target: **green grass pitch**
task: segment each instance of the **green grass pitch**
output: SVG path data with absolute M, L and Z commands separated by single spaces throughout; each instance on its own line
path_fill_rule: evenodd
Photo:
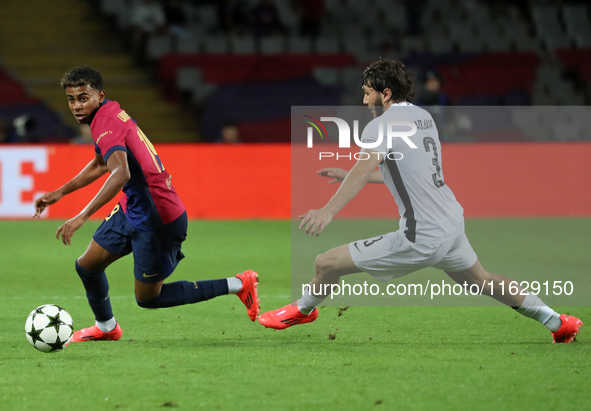
M 0 221 L 0 410 L 32 409 L 143 410 L 167 408 L 217 410 L 552 410 L 591 409 L 591 341 L 586 326 L 574 344 L 550 344 L 551 335 L 543 326 L 504 307 L 352 307 L 339 316 L 339 307 L 323 307 L 316 323 L 277 332 L 250 322 L 240 301 L 232 295 L 199 304 L 158 310 L 144 310 L 135 305 L 131 257 L 118 261 L 108 271 L 114 312 L 125 333 L 121 341 L 74 343 L 61 352 L 46 354 L 34 350 L 25 339 L 24 323 L 29 311 L 47 302 L 62 306 L 73 315 L 77 328 L 93 325 L 93 317 L 74 269 L 74 260 L 83 252 L 98 222 L 88 222 L 74 237 L 68 248 L 53 238 L 58 221 Z M 290 221 L 191 221 L 184 251 L 187 256 L 170 279 L 198 280 L 225 277 L 250 268 L 260 272 L 260 292 L 263 312 L 290 302 Z M 520 270 L 554 269 L 588 272 L 588 236 L 591 220 L 579 219 L 530 220 L 468 220 L 467 232 L 478 253 L 490 270 L 517 277 Z M 560 307 L 561 312 L 569 312 L 591 325 L 590 307 Z

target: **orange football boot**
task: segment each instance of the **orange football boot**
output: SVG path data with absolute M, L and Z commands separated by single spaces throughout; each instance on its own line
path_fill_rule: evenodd
M 247 308 L 248 315 L 253 322 L 258 318 L 260 311 L 260 300 L 258 297 L 258 293 L 257 289 L 258 285 L 258 274 L 250 269 L 240 274 L 234 275 L 242 281 L 242 290 L 236 294 Z
M 72 342 L 90 341 L 103 340 L 110 340 L 114 341 L 120 339 L 122 335 L 122 330 L 118 323 L 112 331 L 108 332 L 103 332 L 95 325 L 89 328 L 85 328 L 77 331 L 73 334 Z
M 315 321 L 318 316 L 318 309 L 316 308 L 308 315 L 301 313 L 296 305 L 291 304 L 284 307 L 262 314 L 259 319 L 259 323 L 268 328 L 279 330 L 285 329 L 294 325 L 309 323 Z
M 581 320 L 573 316 L 562 314 L 560 318 L 562 322 L 561 327 L 557 331 L 552 333 L 554 340 L 552 343 L 569 343 L 575 341 L 580 328 L 584 324 Z

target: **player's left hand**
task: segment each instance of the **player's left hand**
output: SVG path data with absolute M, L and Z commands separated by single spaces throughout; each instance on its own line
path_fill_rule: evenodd
M 333 184 L 342 182 L 346 177 L 348 173 L 348 171 L 340 168 L 325 168 L 316 172 L 321 176 L 332 178 L 334 179 L 330 181 L 329 180 L 329 184 Z
M 331 222 L 332 218 L 332 213 L 327 210 L 323 209 L 317 210 L 313 209 L 302 215 L 298 217 L 303 220 L 302 221 L 299 226 L 299 229 L 305 228 L 305 233 L 314 236 L 314 235 L 319 236 L 322 232 L 325 227 Z
M 59 241 L 61 233 L 61 241 L 66 245 L 71 245 L 71 238 L 74 234 L 74 232 L 82 226 L 86 220 L 85 218 L 79 215 L 64 223 L 64 224 L 57 229 L 56 233 L 56 237 Z

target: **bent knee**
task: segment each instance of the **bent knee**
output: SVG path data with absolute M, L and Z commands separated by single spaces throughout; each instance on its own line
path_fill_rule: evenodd
M 481 284 L 489 281 L 494 280 L 495 275 L 490 273 L 481 266 L 479 267 L 473 267 L 467 270 L 459 272 L 451 273 L 447 273 L 451 278 L 460 283 L 466 281 L 470 284 Z
M 153 309 L 158 308 L 158 301 L 159 297 L 154 298 L 146 300 L 141 300 L 136 297 L 136 302 L 138 306 L 144 308 L 149 309 Z
M 324 253 L 317 256 L 315 260 L 315 275 L 327 278 L 330 277 L 340 277 L 336 272 L 336 258 L 332 257 L 329 253 Z
M 80 264 L 79 260 L 75 260 L 75 269 L 79 276 L 83 279 L 85 278 L 90 279 L 95 278 L 99 276 L 105 275 L 104 271 L 86 267 L 82 264 Z

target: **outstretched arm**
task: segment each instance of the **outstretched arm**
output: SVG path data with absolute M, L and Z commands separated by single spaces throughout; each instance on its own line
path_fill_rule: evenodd
M 71 238 L 76 230 L 82 226 L 87 219 L 103 206 L 113 199 L 130 179 L 130 173 L 127 161 L 127 155 L 125 151 L 118 150 L 112 153 L 107 162 L 106 166 L 111 175 L 105 182 L 102 188 L 88 205 L 75 217 L 69 220 L 57 229 L 56 234 L 56 238 L 60 239 L 60 233 L 62 242 L 67 245 L 71 244 Z
M 35 201 L 35 211 L 34 218 L 39 218 L 41 214 L 48 206 L 53 204 L 60 200 L 63 196 L 71 193 L 92 183 L 105 174 L 108 170 L 107 166 L 100 154 L 96 153 L 95 158 L 87 164 L 79 174 L 63 186 L 52 192 L 46 193 Z
M 372 173 L 368 182 L 371 183 L 380 184 L 384 184 L 384 182 L 382 174 L 380 170 L 379 169 L 375 169 L 373 173 Z
M 325 177 L 333 178 L 333 180 L 329 181 L 329 184 L 333 184 L 341 182 L 347 177 L 348 171 L 340 168 L 327 168 L 320 170 L 316 173 Z M 371 175 L 368 183 L 372 183 L 385 184 L 381 173 L 377 168 Z
M 321 210 L 311 210 L 299 217 L 302 219 L 299 229 L 305 228 L 305 233 L 318 236 L 331 221 L 334 216 L 351 200 L 355 197 L 365 184 L 369 182 L 372 176 L 381 160 L 382 156 L 378 154 L 376 155 L 370 155 L 369 159 L 360 159 L 348 173 L 344 179 L 342 184 L 337 192 Z M 376 151 L 372 150 L 364 150 L 371 154 Z

